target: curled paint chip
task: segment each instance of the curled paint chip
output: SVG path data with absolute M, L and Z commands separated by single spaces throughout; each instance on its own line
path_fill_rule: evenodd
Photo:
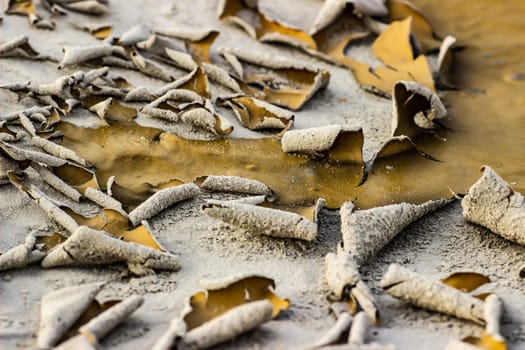
M 65 8 L 72 11 L 77 12 L 94 15 L 101 15 L 109 12 L 109 10 L 103 1 L 97 0 L 88 0 L 66 1 L 55 1 Z
M 126 52 L 122 47 L 118 46 L 110 45 L 106 43 L 96 44 L 96 45 L 76 47 L 66 47 L 63 49 L 64 55 L 58 67 L 60 69 L 64 68 L 68 66 L 81 63 L 108 56 L 117 55 L 121 57 L 126 57 Z
M 175 271 L 179 269 L 178 259 L 173 255 L 169 253 L 165 253 L 145 246 L 119 240 L 102 231 L 94 230 L 85 226 L 81 226 L 63 243 L 58 245 L 52 250 L 48 254 L 42 261 L 42 267 L 47 268 L 61 266 L 70 266 L 93 265 L 107 264 L 121 262 L 126 262 L 131 270 L 136 274 L 141 275 L 150 273 L 154 270 L 170 270 Z
M 317 224 L 302 216 L 294 213 L 276 209 L 268 208 L 232 201 L 226 201 L 210 200 L 202 206 L 202 212 L 207 215 L 225 222 L 229 224 L 246 230 L 250 232 L 281 238 L 290 238 L 314 241 L 317 236 Z
M 286 299 L 282 299 L 274 293 L 275 284 L 273 280 L 264 276 L 249 274 L 233 275 L 227 278 L 212 280 L 201 280 L 200 284 L 206 291 L 196 293 L 190 298 L 188 306 L 182 316 L 188 330 L 192 330 L 209 321 L 240 305 L 262 300 L 268 300 L 272 306 L 272 317 L 276 317 L 284 310 L 288 309 L 290 302 Z
M 118 44 L 122 46 L 130 46 L 138 44 L 140 42 L 148 40 L 152 34 L 152 32 L 146 25 L 142 24 L 137 24 L 123 33 L 118 40 Z
M 137 69 L 144 74 L 167 82 L 171 82 L 174 78 L 170 71 L 166 68 L 155 61 L 144 56 L 135 47 L 131 47 L 127 49 L 129 57 Z
M 443 41 L 440 46 L 438 56 L 437 69 L 437 73 L 439 81 L 443 87 L 454 88 L 454 85 L 452 81 L 452 72 L 454 59 L 454 55 L 453 51 L 456 46 L 457 39 L 455 37 L 448 35 Z
M 233 127 L 229 121 L 223 118 L 215 112 L 211 103 L 206 103 L 206 107 L 194 106 L 190 106 L 181 111 L 180 116 L 182 121 L 186 123 L 194 126 L 199 129 L 201 129 L 216 135 L 228 135 L 233 131 Z
M 367 315 L 363 312 L 358 312 L 355 316 L 353 321 L 348 340 L 348 344 L 360 346 L 364 344 L 369 330 L 369 325 Z
M 335 344 L 350 328 L 353 319 L 349 312 L 342 312 L 338 317 L 335 323 L 320 339 L 315 342 L 312 348 L 317 348 L 328 345 Z
M 343 162 L 353 162 L 363 164 L 363 159 L 362 150 L 364 139 L 363 133 L 361 129 L 346 129 L 340 125 L 329 125 L 327 126 L 296 130 L 290 130 L 284 133 L 281 142 L 283 151 L 289 153 L 300 153 L 315 157 L 326 157 L 331 160 Z
M 325 275 L 329 288 L 337 299 L 342 299 L 349 291 L 349 290 L 359 282 L 360 276 L 357 265 L 350 255 L 342 252 L 338 249 L 338 253 L 328 253 L 325 258 L 326 271 Z
M 111 35 L 112 29 L 112 25 L 107 23 L 78 23 L 72 20 L 71 24 L 76 28 L 89 33 L 99 40 L 107 39 Z
M 87 165 L 86 161 L 80 157 L 72 150 L 60 145 L 45 139 L 38 136 L 32 136 L 32 143 L 41 148 L 50 154 L 59 158 L 72 161 L 77 163 L 83 166 Z
M 31 166 L 34 170 L 35 169 L 45 182 L 68 197 L 72 199 L 77 202 L 79 202 L 82 195 L 74 188 L 65 182 L 57 176 L 48 168 L 32 161 Z
M 92 187 L 87 187 L 84 193 L 84 196 L 100 206 L 105 209 L 110 209 L 115 211 L 119 213 L 125 217 L 129 216 L 124 210 L 122 205 L 119 201 L 97 189 Z
M 288 24 L 282 24 L 260 11 L 257 0 L 221 0 L 218 5 L 218 17 L 227 23 L 235 25 L 241 28 L 253 38 L 262 42 L 282 43 L 303 49 L 315 49 L 316 45 L 312 38 L 303 30 L 295 28 Z
M 294 117 L 292 113 L 285 109 L 277 107 L 271 104 L 249 96 L 235 96 L 223 99 L 217 99 L 218 105 L 224 105 L 230 107 L 241 124 L 246 127 L 252 130 L 274 129 L 283 130 L 287 130 L 293 125 Z
M 336 254 L 330 253 L 325 256 L 325 276 L 330 290 L 338 300 L 343 300 L 348 301 L 353 305 L 355 310 L 363 310 L 366 314 L 372 323 L 377 324 L 381 322 L 380 317 L 380 313 L 374 297 L 367 285 L 362 281 L 356 264 L 351 255 L 344 251 L 339 246 Z
M 485 299 L 484 318 L 485 316 L 486 328 L 485 333 L 498 340 L 503 341 L 500 330 L 500 323 L 503 312 L 503 303 L 501 299 L 495 294 L 491 294 Z
M 260 300 L 236 307 L 190 331 L 183 337 L 182 342 L 187 347 L 192 348 L 205 349 L 232 339 L 239 335 L 251 330 L 272 319 L 273 308 L 272 303 L 266 300 Z
M 113 98 L 110 97 L 102 101 L 91 106 L 89 110 L 97 114 L 101 119 L 106 121 L 111 124 L 112 123 L 118 123 L 123 124 L 131 122 L 137 116 L 137 112 L 135 108 L 125 106 L 118 102 Z M 128 100 L 128 97 L 132 91 L 125 96 L 125 100 Z
M 395 83 L 393 90 L 393 108 L 392 131 L 392 136 L 399 136 L 404 135 L 412 138 L 425 129 L 432 129 L 436 127 L 434 121 L 447 117 L 447 111 L 439 97 L 429 89 L 422 85 L 416 82 L 404 81 L 399 81 Z
M 126 299 L 111 307 L 99 315 L 92 319 L 87 323 L 79 328 L 79 333 L 86 337 L 90 343 L 96 344 L 105 337 L 108 333 L 122 322 L 143 304 L 144 300 L 142 296 L 135 295 Z
M 41 249 L 38 244 L 38 239 L 34 233 L 30 233 L 26 238 L 23 244 L 21 244 L 10 249 L 0 255 L 0 271 L 5 270 L 14 269 L 24 267 L 30 264 L 41 260 L 47 253 Z
M 142 221 L 148 219 L 174 204 L 188 199 L 193 198 L 199 194 L 200 190 L 198 186 L 192 183 L 161 189 L 129 213 L 129 220 L 133 225 L 137 225 Z
M 380 282 L 382 288 L 389 294 L 395 297 L 409 302 L 417 306 L 430 310 L 436 311 L 472 321 L 481 325 L 485 325 L 484 308 L 484 301 L 438 281 L 434 281 L 407 269 L 397 264 L 391 264 L 386 272 Z
M 344 250 L 353 257 L 358 265 L 368 262 L 391 241 L 394 237 L 405 229 L 408 225 L 426 215 L 450 203 L 450 200 L 437 200 L 433 201 L 429 201 L 419 205 L 404 203 L 396 204 L 364 210 L 354 211 L 354 206 L 350 201 L 343 204 L 340 211 L 341 215 L 341 226 Z
M 32 184 L 25 183 L 22 179 L 18 178 L 15 174 L 11 173 L 8 175 L 12 184 L 20 190 L 25 193 L 38 204 L 43 211 L 52 219 L 71 233 L 78 229 L 78 225 L 74 219 L 58 206 L 46 195 Z
M 510 185 L 506 182 L 491 168 L 486 165 L 482 167 L 483 174 L 478 181 L 471 186 L 467 194 L 462 200 L 463 216 L 469 221 L 486 227 L 495 233 L 507 239 L 525 246 L 525 199 L 519 192 L 515 192 Z
M 493 350 L 506 350 L 507 348 L 505 340 L 500 332 L 500 321 L 503 311 L 503 304 L 500 298 L 495 294 L 489 294 L 485 300 L 484 316 L 486 323 L 485 329 L 480 337 L 474 336 L 469 336 L 463 339 L 450 341 L 445 350 L 474 350 L 478 349 Z
M 28 59 L 39 60 L 46 60 L 50 58 L 40 54 L 30 45 L 28 36 L 20 36 L 0 44 L 0 57 L 16 57 Z
M 38 347 L 44 349 L 53 347 L 64 335 L 90 304 L 104 285 L 104 283 L 92 283 L 90 284 L 77 285 L 60 289 L 56 291 L 44 295 L 42 299 L 40 324 L 37 341 Z
M 261 182 L 256 180 L 244 178 L 236 176 L 222 176 L 211 175 L 198 178 L 196 182 L 204 189 L 210 191 L 227 192 L 266 195 L 271 195 L 272 191 L 268 186 Z
M 174 318 L 170 323 L 168 330 L 162 334 L 152 347 L 152 350 L 169 350 L 173 348 L 177 344 L 179 344 L 186 333 L 186 324 L 182 319 L 178 318 Z
M 220 52 L 231 66 L 237 69 L 237 73 L 242 80 L 246 83 L 242 87 L 246 94 L 255 96 L 270 103 L 294 110 L 298 110 L 319 90 L 326 87 L 330 78 L 330 73 L 327 71 L 308 64 L 290 60 L 283 57 L 276 57 L 261 53 L 228 48 L 220 48 Z M 254 89 L 249 86 L 251 84 L 260 86 L 260 89 Z
M 310 34 L 313 35 L 325 28 L 335 21 L 346 9 L 350 5 L 354 13 L 367 16 L 384 16 L 388 14 L 388 11 L 384 4 L 384 0 L 326 0 L 323 4 L 310 30 Z

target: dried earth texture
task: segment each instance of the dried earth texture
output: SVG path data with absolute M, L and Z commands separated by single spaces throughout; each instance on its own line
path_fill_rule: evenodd
M 43 269 L 38 264 L 20 269 L 0 272 L 0 349 L 35 349 L 42 295 L 63 287 L 95 282 L 107 282 L 98 298 L 100 302 L 142 294 L 145 303 L 100 343 L 103 349 L 146 349 L 151 347 L 168 328 L 173 318 L 180 316 L 188 297 L 203 289 L 197 284 L 202 278 L 213 279 L 246 273 L 266 276 L 275 280 L 277 295 L 290 300 L 292 306 L 273 320 L 231 342 L 221 345 L 217 349 L 281 349 L 300 348 L 315 344 L 336 321 L 330 310 L 329 290 L 324 278 L 324 255 L 335 251 L 341 239 L 339 210 L 322 209 L 319 218 L 319 231 L 315 242 L 296 241 L 251 234 L 203 215 L 200 208 L 209 199 L 238 199 L 240 195 L 212 194 L 203 190 L 197 197 L 174 205 L 149 220 L 152 232 L 162 246 L 179 257 L 181 270 L 139 277 L 131 276 L 123 265 Z M 464 193 L 479 176 L 478 167 L 487 163 L 517 190 L 525 194 L 525 96 L 525 48 L 522 21 L 525 11 L 523 1 L 413 0 L 429 18 L 439 36 L 453 35 L 468 48 L 458 54 L 454 79 L 460 90 L 446 92 L 443 99 L 449 114 L 443 122 L 449 129 L 440 140 L 422 141 L 418 146 L 443 162 L 426 161 L 414 162 L 411 155 L 389 162 L 379 162 L 367 182 L 367 191 L 355 192 L 364 205 L 406 201 L 421 202 L 433 197 L 450 197 L 451 191 Z M 524 262 L 525 248 L 491 233 L 485 228 L 468 223 L 463 217 L 460 202 L 456 201 L 410 225 L 371 261 L 360 266 L 361 275 L 375 294 L 381 311 L 382 326 L 373 328 L 367 340 L 395 344 L 398 349 L 443 349 L 450 340 L 482 334 L 483 326 L 414 307 L 382 293 L 379 282 L 390 263 L 396 263 L 437 281 L 456 271 L 475 271 L 487 275 L 492 282 L 481 287 L 480 292 L 496 292 L 505 304 L 501 331 L 511 349 L 525 349 L 525 281 L 517 276 L 519 268 Z M 217 20 L 217 1 L 136 0 L 122 1 L 109 2 L 110 13 L 96 21 L 111 23 L 117 36 L 138 23 L 157 29 L 168 29 L 175 26 L 217 29 L 221 32 L 212 48 L 212 57 L 219 58 L 216 48 L 224 46 L 284 55 L 331 71 L 329 86 L 318 93 L 295 114 L 294 129 L 301 129 L 339 123 L 350 129 L 361 127 L 365 133 L 364 158 L 369 160 L 391 134 L 392 101 L 362 91 L 348 69 L 331 65 L 290 48 L 258 43 L 241 30 Z M 57 16 L 54 32 L 30 28 L 25 17 L 4 15 L 0 25 L 0 42 L 26 34 L 38 52 L 61 60 L 63 46 L 100 43 L 88 33 L 74 28 L 70 22 L 87 23 L 94 19 L 71 12 L 65 17 Z M 56 228 L 39 207 L 13 185 L 0 185 L 0 252 L 21 244 L 30 231 L 52 232 Z M 57 69 L 57 63 L 0 58 L 0 84 L 29 81 L 50 82 L 74 68 Z M 263 0 L 259 6 L 274 17 L 305 30 L 310 29 L 323 2 L 315 0 Z M 110 68 L 137 86 L 160 87 L 163 83 L 134 71 Z M 14 94 L 0 90 L 0 113 L 7 114 L 22 108 Z M 260 137 L 259 133 L 243 128 L 227 108 L 219 111 L 236 127 L 230 137 Z M 369 43 L 359 43 L 346 52 L 350 57 L 374 63 Z M 92 114 L 80 110 L 70 119 L 85 125 L 100 120 Z M 67 203 L 68 199 L 50 187 L 45 192 Z M 173 69 L 173 75 L 178 78 L 187 73 Z

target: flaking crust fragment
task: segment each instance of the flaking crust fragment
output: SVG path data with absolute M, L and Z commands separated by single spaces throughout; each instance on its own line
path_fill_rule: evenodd
M 421 131 L 432 129 L 436 128 L 435 120 L 444 119 L 447 115 L 447 111 L 441 99 L 430 89 L 416 82 L 408 81 L 397 81 L 394 86 L 392 99 L 393 103 L 392 136 L 403 136 L 414 137 Z
M 118 46 L 110 45 L 106 43 L 96 44 L 96 45 L 77 47 L 66 47 L 63 49 L 64 55 L 61 62 L 59 63 L 58 68 L 61 69 L 71 65 L 83 63 L 89 61 L 96 59 L 110 56 L 115 55 L 121 57 L 126 57 L 126 52 L 122 47 Z
M 116 211 L 125 217 L 128 217 L 128 215 L 123 208 L 121 202 L 97 189 L 89 187 L 84 191 L 84 196 L 100 206 L 105 209 L 110 209 Z
M 31 165 L 32 168 L 35 169 L 45 182 L 69 198 L 70 198 L 76 202 L 79 202 L 82 195 L 74 188 L 69 185 L 60 178 L 53 173 L 50 169 L 44 166 L 37 164 L 39 163 L 32 162 Z
M 328 345 L 335 344 L 350 328 L 353 319 L 349 312 L 342 312 L 338 317 L 336 323 L 310 348 L 314 349 L 322 347 Z
M 92 343 L 96 344 L 105 337 L 108 333 L 122 322 L 143 304 L 144 300 L 143 296 L 134 295 L 118 303 L 96 317 L 92 319 L 87 323 L 79 328 L 79 333 L 88 339 Z
M 310 35 L 314 35 L 334 22 L 346 9 L 348 5 L 353 6 L 353 12 L 361 16 L 385 16 L 388 14 L 388 10 L 383 0 L 326 0 L 319 12 L 310 31 Z
M 504 309 L 503 303 L 500 297 L 495 294 L 490 294 L 485 300 L 484 316 L 486 324 L 485 330 L 485 334 L 489 335 L 494 339 L 503 343 L 504 339 L 501 334 L 500 327 L 501 318 L 503 313 Z
M 350 201 L 343 204 L 340 211 L 341 215 L 341 228 L 342 232 L 344 249 L 354 258 L 358 266 L 370 261 L 385 246 L 398 234 L 404 230 L 407 226 L 428 214 L 448 204 L 452 201 L 446 199 L 428 201 L 419 205 L 404 203 L 390 205 L 364 210 L 360 210 L 354 211 L 354 206 Z
M 407 269 L 397 264 L 391 264 L 386 272 L 380 282 L 381 287 L 389 294 L 395 297 L 408 302 L 425 309 L 436 311 L 468 320 L 472 321 L 481 325 L 485 325 L 484 305 L 483 301 L 471 295 L 437 281 L 434 281 Z
M 262 300 L 249 303 L 236 307 L 192 330 L 185 335 L 179 345 L 178 349 L 205 349 L 232 339 L 239 335 L 251 330 L 272 319 L 273 306 L 268 300 Z
M 37 343 L 39 348 L 44 349 L 52 348 L 69 329 L 81 315 L 84 311 L 95 298 L 104 285 L 104 283 L 90 283 L 92 284 L 77 285 L 64 288 L 58 290 L 44 295 L 42 299 L 40 324 L 38 334 Z
M 330 290 L 338 300 L 342 299 L 346 293 L 360 281 L 360 276 L 357 265 L 350 255 L 338 249 L 338 253 L 330 253 L 326 255 L 325 260 L 326 269 L 325 276 Z
M 221 176 L 212 175 L 197 179 L 197 182 L 201 182 L 200 187 L 205 190 L 219 192 L 224 192 L 241 193 L 257 195 L 272 195 L 272 190 L 266 185 L 260 181 L 234 176 Z
M 292 153 L 303 154 L 312 157 L 326 157 L 331 160 L 335 161 L 348 162 L 363 164 L 363 155 L 362 151 L 364 138 L 362 129 L 348 129 L 340 125 L 327 125 L 327 126 L 308 128 L 309 129 L 292 130 L 286 131 L 283 135 L 281 141 L 282 150 L 287 153 Z
M 80 157 L 72 150 L 45 139 L 35 135 L 32 139 L 33 143 L 44 150 L 48 153 L 56 157 L 63 159 L 72 161 L 77 163 L 83 166 L 87 166 L 87 162 L 82 158 Z
M 131 270 L 137 274 L 145 274 L 152 273 L 152 270 L 168 270 L 175 271 L 179 269 L 178 259 L 173 254 L 161 252 L 151 248 L 130 242 L 125 242 L 115 238 L 102 231 L 98 231 L 85 226 L 80 226 L 66 241 L 54 247 L 42 261 L 42 267 L 47 268 L 61 266 L 75 266 L 108 264 L 120 262 L 126 262 Z
M 137 225 L 142 221 L 148 219 L 174 204 L 182 201 L 196 197 L 200 192 L 199 187 L 193 183 L 189 183 L 164 189 L 157 192 L 129 213 L 129 220 L 133 225 Z
M 37 237 L 31 232 L 26 238 L 23 244 L 21 244 L 10 249 L 0 255 L 0 271 L 12 269 L 21 268 L 26 266 L 32 263 L 42 260 L 46 254 L 46 253 L 38 248 L 37 241 Z
M 10 173 L 8 176 L 12 184 L 20 190 L 25 193 L 40 206 L 41 209 L 47 214 L 50 219 L 52 219 L 64 228 L 71 233 L 77 230 L 79 226 L 74 219 L 57 205 L 45 194 L 33 185 L 24 182 L 18 178 L 14 174 Z
M 241 228 L 250 232 L 263 234 L 274 237 L 300 239 L 308 241 L 314 241 L 317 236 L 317 224 L 300 215 L 293 213 L 276 209 L 268 208 L 232 201 L 226 201 L 210 200 L 202 206 L 202 212 L 207 215 L 225 222 L 233 226 Z
M 511 186 L 500 177 L 493 169 L 488 166 L 482 167 L 483 174 L 481 178 L 471 186 L 467 194 L 463 199 L 461 203 L 463 208 L 463 216 L 469 221 L 484 226 L 502 237 L 517 243 L 521 245 L 525 245 L 525 200 L 522 194 L 513 190 Z

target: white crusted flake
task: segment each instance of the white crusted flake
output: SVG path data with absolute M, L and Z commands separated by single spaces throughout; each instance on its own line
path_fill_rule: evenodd
M 234 308 L 194 329 L 187 333 L 183 339 L 179 349 L 205 349 L 232 339 L 239 335 L 251 330 L 272 319 L 273 307 L 271 303 L 267 300 L 262 300 L 248 303 Z
M 202 208 L 202 212 L 212 217 L 223 221 L 234 226 L 244 229 L 251 232 L 258 233 L 275 237 L 301 239 L 309 241 L 315 240 L 317 236 L 317 224 L 298 214 L 281 210 L 263 207 L 232 201 L 225 201 L 209 200 Z
M 24 243 L 12 248 L 5 252 L 0 255 L 0 271 L 24 267 L 30 264 L 41 260 L 46 254 L 37 247 L 37 237 L 31 232 L 26 238 Z
M 97 343 L 101 340 L 113 329 L 121 323 L 143 304 L 144 300 L 143 296 L 134 295 L 113 306 L 96 317 L 92 319 L 87 323 L 79 328 L 79 333 L 86 337 L 91 343 Z
M 271 189 L 266 185 L 260 181 L 234 176 L 221 176 L 211 175 L 204 178 L 200 186 L 204 189 L 210 191 L 240 193 L 266 195 L 271 195 L 272 193 Z
M 127 262 L 130 267 L 135 271 L 139 271 L 138 267 L 142 267 L 143 273 L 148 273 L 152 271 L 148 269 L 161 270 L 170 270 L 175 271 L 179 269 L 178 259 L 172 254 L 161 252 L 157 250 L 131 242 L 125 242 L 112 237 L 108 234 L 102 231 L 98 231 L 81 225 L 66 241 L 52 249 L 42 261 L 42 267 L 46 268 L 60 266 L 70 266 L 93 265 L 107 264 L 121 262 Z
M 380 282 L 381 287 L 389 294 L 395 297 L 426 309 L 440 312 L 475 322 L 482 325 L 485 325 L 484 310 L 484 302 L 481 300 L 459 290 L 444 284 L 438 281 L 434 281 L 407 269 L 397 264 L 391 264 L 386 272 Z
M 53 347 L 81 315 L 105 284 L 103 283 L 93 283 L 91 284 L 77 285 L 60 289 L 56 291 L 44 295 L 42 299 L 40 324 L 37 341 L 38 347 L 44 349 Z
M 142 221 L 148 219 L 174 204 L 188 199 L 193 198 L 199 194 L 200 190 L 198 186 L 192 183 L 189 183 L 164 189 L 157 192 L 132 211 L 130 212 L 129 217 L 130 221 L 133 225 L 137 225 Z
M 344 249 L 352 255 L 358 265 L 365 263 L 375 256 L 389 242 L 409 225 L 427 214 L 436 210 L 451 202 L 449 200 L 432 200 L 419 205 L 403 203 L 374 208 L 366 210 L 354 211 L 354 206 L 350 201 L 343 204 L 340 211 L 341 215 L 341 227 L 344 245 Z
M 469 221 L 486 227 L 495 233 L 507 239 L 525 246 L 525 198 L 519 193 L 514 191 L 510 185 L 506 182 L 492 169 L 488 166 L 482 167 L 483 173 L 482 177 L 470 188 L 467 194 L 462 200 L 463 216 Z

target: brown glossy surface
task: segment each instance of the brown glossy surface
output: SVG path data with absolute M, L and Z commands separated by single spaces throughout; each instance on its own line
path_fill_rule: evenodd
M 73 149 L 97 168 L 96 174 L 100 183 L 106 183 L 108 178 L 114 175 L 119 184 L 135 193 L 142 192 L 145 183 L 155 185 L 177 178 L 184 182 L 190 182 L 200 176 L 212 174 L 241 176 L 261 181 L 274 190 L 280 201 L 291 204 L 312 202 L 321 197 L 326 198 L 328 207 L 337 207 L 346 200 L 352 200 L 354 191 L 362 176 L 361 153 L 351 149 L 349 153 L 359 156 L 352 162 L 342 163 L 314 160 L 305 157 L 289 155 L 282 151 L 280 142 L 274 138 L 250 139 L 220 139 L 212 141 L 186 140 L 159 130 L 135 125 L 113 125 L 97 129 L 80 128 L 67 123 L 60 123 L 57 128 L 65 133 L 64 145 Z
M 445 140 L 430 138 L 416 141 L 418 148 L 430 154 L 442 162 L 435 162 L 421 159 L 413 153 L 387 159 L 376 164 L 365 185 L 360 189 L 358 205 L 366 207 L 403 201 L 418 202 L 433 198 L 447 197 L 454 193 L 465 193 L 480 175 L 479 168 L 484 164 L 491 166 L 518 191 L 525 192 L 525 99 L 525 80 L 508 80 L 509 76 L 519 77 L 525 70 L 525 30 L 523 23 L 525 4 L 518 0 L 499 2 L 489 0 L 473 1 L 444 1 L 418 0 L 414 1 L 429 18 L 436 32 L 442 36 L 451 34 L 468 47 L 455 55 L 454 81 L 460 86 L 460 91 L 448 91 L 444 97 L 449 117 L 444 123 L 453 130 L 445 132 Z
M 428 17 L 436 32 L 442 36 L 452 34 L 469 47 L 455 56 L 454 80 L 462 89 L 447 92 L 444 97 L 450 117 L 443 122 L 450 129 L 438 137 L 426 136 L 413 139 L 419 149 L 440 160 L 436 162 L 423 158 L 418 152 L 409 152 L 378 160 L 364 185 L 356 187 L 361 177 L 361 167 L 352 163 L 332 163 L 307 159 L 283 154 L 278 140 L 270 138 L 256 140 L 234 139 L 222 139 L 214 141 L 189 141 L 156 130 L 132 126 L 110 126 L 96 130 L 78 128 L 64 123 L 58 128 L 66 134 L 64 143 L 97 167 L 100 181 L 104 182 L 114 174 L 121 185 L 135 189 L 140 184 L 149 183 L 154 185 L 176 177 L 187 183 L 199 176 L 210 174 L 242 176 L 259 180 L 269 185 L 284 203 L 310 202 L 319 197 L 327 198 L 328 207 L 338 207 L 346 200 L 357 199 L 356 205 L 363 208 L 399 202 L 421 202 L 434 198 L 449 197 L 454 193 L 464 193 L 479 176 L 478 168 L 484 164 L 490 165 L 519 191 L 524 191 L 525 155 L 523 151 L 525 144 L 525 96 L 519 91 L 525 91 L 525 81 L 520 78 L 525 70 L 525 30 L 522 24 L 525 4 L 518 0 L 495 3 L 489 0 L 482 0 L 475 3 L 466 0 L 434 2 L 429 0 L 420 0 L 415 2 Z

